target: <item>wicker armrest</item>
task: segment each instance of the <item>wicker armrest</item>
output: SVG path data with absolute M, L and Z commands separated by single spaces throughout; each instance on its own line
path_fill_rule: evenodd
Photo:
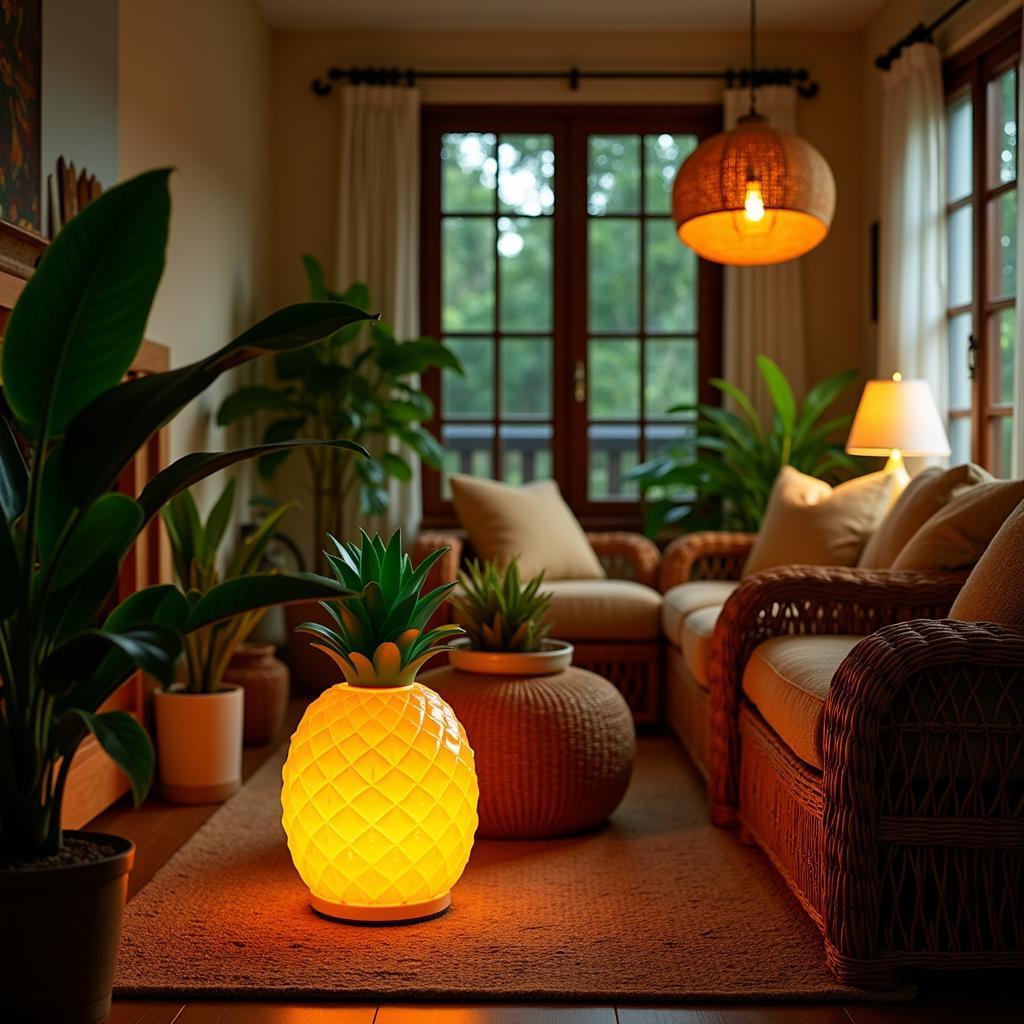
M 844 634 L 867 635 L 889 624 L 916 618 L 940 618 L 946 615 L 964 580 L 959 574 L 809 566 L 787 566 L 763 571 L 745 580 L 727 600 L 713 635 L 709 659 L 709 681 L 711 693 L 711 742 L 709 771 L 713 821 L 719 825 L 733 824 L 738 803 L 739 747 L 739 709 L 743 671 L 755 647 L 773 637 L 797 634 Z
M 1024 843 L 1024 633 L 991 623 L 920 620 L 889 625 L 862 641 L 846 658 L 832 680 L 823 720 L 823 823 L 827 872 L 824 906 L 826 936 L 842 936 L 841 949 L 829 949 L 830 962 L 840 969 L 847 958 L 872 959 L 880 935 L 915 936 L 929 933 L 932 946 L 964 949 L 976 942 L 991 949 L 1005 947 L 1005 921 L 1014 921 L 1013 888 L 1019 876 L 1020 850 Z M 913 879 L 917 899 L 898 899 L 899 879 Z
M 660 573 L 659 588 L 663 593 L 679 584 L 692 580 L 712 579 L 725 580 L 739 579 L 745 562 L 757 534 L 730 532 L 699 532 L 680 537 L 669 544 L 662 556 Z
M 656 587 L 661 556 L 658 548 L 652 541 L 640 534 L 631 532 L 602 532 L 598 533 L 587 533 L 587 539 L 610 575 L 615 578 L 628 578 L 651 587 Z

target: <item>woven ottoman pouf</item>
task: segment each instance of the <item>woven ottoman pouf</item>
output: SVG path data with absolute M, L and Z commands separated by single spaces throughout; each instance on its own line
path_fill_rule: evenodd
M 495 839 L 534 839 L 573 834 L 602 824 L 621 802 L 631 777 L 636 747 L 634 722 L 626 702 L 615 686 L 599 675 L 573 667 L 548 675 L 502 675 L 469 673 L 447 666 L 421 675 L 422 682 L 440 694 L 455 711 L 474 750 L 480 791 L 478 836 Z

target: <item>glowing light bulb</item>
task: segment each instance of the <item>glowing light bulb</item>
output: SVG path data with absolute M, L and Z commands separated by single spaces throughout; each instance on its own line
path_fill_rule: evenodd
M 902 375 L 898 370 L 892 374 L 892 378 L 891 378 L 893 382 L 902 382 Z
M 744 206 L 745 216 L 750 222 L 755 223 L 762 221 L 765 215 L 765 208 L 761 188 L 761 183 L 756 179 L 749 179 L 747 182 Z

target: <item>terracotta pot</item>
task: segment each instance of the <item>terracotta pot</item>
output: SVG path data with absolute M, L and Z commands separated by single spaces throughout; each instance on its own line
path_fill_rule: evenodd
M 111 1007 L 111 992 L 129 873 L 134 859 L 135 845 L 125 838 L 97 833 L 67 831 L 64 837 L 91 840 L 114 848 L 110 855 L 94 862 L 23 870 L 0 869 L 0 905 L 3 909 L 3 922 L 0 928 L 0 988 L 3 1019 L 31 1024 L 95 1024 L 106 1019 Z
M 296 628 L 304 622 L 311 621 L 334 627 L 334 621 L 318 602 L 305 602 L 284 606 L 287 632 L 286 655 L 293 683 L 305 693 L 318 694 L 340 681 L 340 674 L 335 670 L 326 656 L 312 647 L 313 638 L 309 634 L 296 632 Z
M 541 651 L 529 652 L 475 650 L 469 647 L 468 639 L 455 640 L 449 651 L 450 663 L 460 671 L 491 675 L 513 675 L 523 677 L 548 675 L 563 671 L 571 665 L 574 649 L 572 645 L 563 641 L 552 639 L 544 640 Z
M 154 702 L 160 777 L 164 796 L 171 802 L 186 804 L 214 803 L 225 800 L 241 786 L 241 779 L 244 690 L 238 686 L 224 686 L 218 693 L 184 693 L 183 684 L 177 684 L 169 690 L 154 690 Z
M 275 656 L 275 647 L 270 644 L 243 643 L 236 651 L 230 660 L 223 677 L 224 684 L 238 686 L 244 691 L 243 744 L 249 746 L 267 744 L 280 732 L 286 713 L 290 679 L 288 667 Z

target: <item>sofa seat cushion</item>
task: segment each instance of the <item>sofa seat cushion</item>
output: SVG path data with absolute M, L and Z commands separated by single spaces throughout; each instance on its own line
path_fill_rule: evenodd
M 823 768 L 822 736 L 824 708 L 833 676 L 843 660 L 863 637 L 840 635 L 836 636 L 792 636 L 772 638 L 756 648 L 745 669 L 742 684 L 744 693 L 775 732 L 800 759 L 819 770 Z
M 722 605 L 730 595 L 739 585 L 738 581 L 701 580 L 682 583 L 670 589 L 664 594 L 661 614 L 662 630 L 666 638 L 677 647 L 682 648 L 682 631 L 684 623 L 690 614 L 703 608 Z
M 632 581 L 614 579 L 594 580 L 572 580 L 544 581 L 541 590 L 551 596 L 551 605 L 547 617 L 552 626 L 550 635 L 554 638 L 570 641 L 657 641 L 660 632 L 661 594 L 648 586 Z
M 684 622 L 682 632 L 682 648 L 684 661 L 691 675 L 705 689 L 709 689 L 709 675 L 708 668 L 712 637 L 723 606 L 715 605 L 693 611 Z

